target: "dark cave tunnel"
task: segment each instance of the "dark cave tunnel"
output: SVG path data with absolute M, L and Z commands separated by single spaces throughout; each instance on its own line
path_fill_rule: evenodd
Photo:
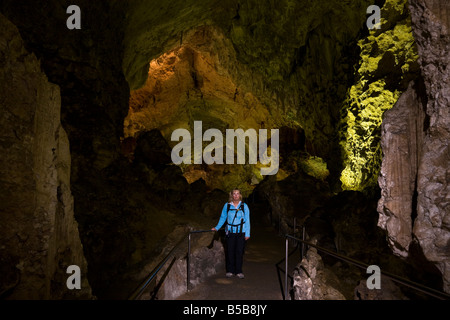
M 293 219 L 306 227 L 308 238 L 324 247 L 370 264 L 382 264 L 385 270 L 448 293 L 448 274 L 442 271 L 449 260 L 445 245 L 425 243 L 431 234 L 446 239 L 445 196 L 421 198 L 444 174 L 427 184 L 417 178 L 433 171 L 420 172 L 420 157 L 436 159 L 433 167 L 441 169 L 445 156 L 429 154 L 425 135 L 434 128 L 426 127 L 420 134 L 409 128 L 399 140 L 386 140 L 404 124 L 386 122 L 383 114 L 400 103 L 419 107 L 409 118 L 416 128 L 429 120 L 431 110 L 428 89 L 435 78 L 428 76 L 418 60 L 424 40 L 413 31 L 422 27 L 414 16 L 419 6 L 403 1 L 386 0 L 378 3 L 385 19 L 380 30 L 368 31 L 366 25 L 368 0 L 348 4 L 326 1 L 311 6 L 308 1 L 215 1 L 209 4 L 193 1 L 78 1 L 82 22 L 80 31 L 66 28 L 68 0 L 37 3 L 29 1 L 3 1 L 0 7 L 3 33 L 1 45 L 2 116 L 2 202 L 1 299 L 127 299 L 150 267 L 189 229 L 208 229 L 215 224 L 232 188 L 239 187 L 255 218 L 282 234 L 290 233 Z M 270 140 L 272 157 L 276 151 L 280 161 L 275 175 L 261 175 L 262 163 L 229 164 L 183 163 L 175 166 L 171 154 L 176 143 L 171 136 L 176 129 L 183 129 L 195 135 L 195 121 L 201 121 L 204 131 L 217 128 L 225 137 L 214 151 L 225 154 L 229 148 L 225 139 L 226 130 L 279 130 L 279 148 Z M 336 267 L 336 260 L 321 254 L 324 264 L 340 278 L 349 273 L 354 286 L 336 286 L 350 298 L 363 273 Z M 82 290 L 66 290 L 66 268 L 73 263 L 82 269 Z M 399 291 L 395 288 L 371 299 L 429 299 L 406 288 Z M 436 207 L 442 222 L 428 226 L 426 213 Z M 405 148 L 415 153 L 404 159 L 389 148 Z M 448 131 L 431 142 L 443 141 L 448 151 Z M 424 83 L 421 90 L 412 91 L 410 83 Z M 203 139 L 200 152 L 213 141 Z M 200 149 L 193 147 L 192 159 Z M 382 175 L 388 182 L 379 184 Z M 247 144 L 249 158 L 251 137 Z

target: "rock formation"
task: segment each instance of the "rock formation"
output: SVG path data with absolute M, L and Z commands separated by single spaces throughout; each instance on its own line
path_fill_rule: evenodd
M 408 300 L 408 298 L 404 295 L 396 284 L 391 280 L 381 275 L 380 280 L 380 290 L 374 289 L 368 289 L 366 280 L 361 280 L 354 290 L 354 299 L 357 300 Z
M 410 0 L 409 5 L 412 21 L 412 28 L 418 49 L 421 78 L 409 86 L 408 91 L 403 94 L 392 111 L 387 112 L 383 121 L 383 167 L 380 179 L 382 190 L 382 197 L 379 204 L 379 225 L 387 230 L 389 240 L 395 254 L 408 257 L 409 252 L 408 247 L 413 241 L 417 241 L 426 258 L 437 266 L 443 277 L 443 287 L 446 292 L 450 292 L 450 256 L 449 245 L 450 241 L 449 222 L 450 216 L 448 195 L 450 190 L 449 183 L 449 150 L 450 124 L 449 101 L 450 93 L 449 62 L 450 40 L 449 29 L 450 7 L 447 1 Z
M 156 300 L 173 300 L 186 293 L 187 289 L 187 254 L 188 238 L 179 238 L 186 234 L 189 230 L 183 227 L 177 227 L 174 231 L 166 237 L 167 246 L 164 249 L 155 259 L 152 259 L 146 263 L 133 274 L 127 275 L 127 282 L 137 283 L 134 294 L 136 299 L 143 300 L 155 299 Z M 190 275 L 190 281 L 189 290 L 193 289 L 197 285 L 209 277 L 223 271 L 225 267 L 225 257 L 223 244 L 216 238 L 214 233 L 192 233 L 190 242 L 191 248 L 190 265 L 189 269 Z M 152 281 L 147 282 L 147 277 L 157 268 L 159 263 L 163 261 L 167 259 L 165 264 L 161 268 Z M 141 286 L 145 284 L 147 285 L 144 290 Z M 177 243 L 178 247 L 174 248 Z M 143 283 L 142 279 L 146 279 Z
M 449 201 L 450 187 L 449 183 L 450 163 L 450 149 L 449 145 L 450 137 L 450 71 L 448 67 L 450 63 L 450 4 L 446 1 L 413 1 L 410 6 L 411 14 L 414 25 L 413 31 L 416 38 L 420 58 L 419 62 L 426 89 L 426 107 L 427 121 L 424 125 L 425 133 L 417 178 L 417 217 L 415 221 L 413 230 L 427 259 L 435 264 L 443 274 L 444 290 L 450 293 L 450 216 Z
M 293 272 L 293 298 L 296 300 L 347 300 L 343 293 L 338 290 L 341 290 L 339 280 L 334 273 L 325 267 L 320 256 L 315 248 L 310 248 L 307 253 L 306 256 Z
M 225 267 L 225 257 L 224 248 L 220 241 L 214 241 L 211 234 L 203 235 L 192 234 L 191 239 L 190 278 L 190 290 L 209 277 L 222 272 Z M 187 266 L 186 267 L 187 259 L 184 251 L 179 259 L 175 262 L 173 268 L 165 280 L 158 295 L 158 299 L 166 299 L 170 300 L 175 299 L 186 292 Z
M 3 0 L 0 5 L 2 15 L 1 54 L 1 154 L 2 274 L 2 296 L 12 298 L 68 298 L 91 297 L 90 289 L 97 298 L 125 298 L 135 284 L 123 281 L 145 263 L 158 258 L 168 247 L 167 237 L 181 226 L 207 227 L 215 220 L 230 188 L 243 185 L 246 196 L 256 189 L 272 217 L 288 229 L 291 219 L 313 217 L 318 227 L 328 204 L 340 205 L 334 218 L 327 217 L 327 245 L 359 255 L 364 246 L 341 239 L 352 230 L 346 222 L 353 219 L 369 231 L 359 230 L 355 237 L 372 232 L 376 224 L 360 202 L 350 216 L 342 213 L 349 207 L 329 198 L 343 190 L 357 190 L 371 196 L 370 204 L 379 195 L 376 182 L 381 167 L 380 185 L 382 190 L 379 225 L 386 229 L 393 252 L 416 267 L 423 257 L 433 262 L 443 275 L 445 290 L 449 291 L 449 233 L 448 194 L 449 10 L 445 0 L 397 0 L 375 1 L 383 4 L 381 30 L 366 30 L 366 10 L 373 0 L 333 1 L 188 0 L 164 2 L 138 1 L 76 1 L 82 12 L 82 30 L 66 29 L 68 1 L 48 0 L 43 5 L 31 0 Z M 174 128 L 191 128 L 195 119 L 215 128 L 280 128 L 280 173 L 264 179 L 250 166 L 174 166 L 170 160 L 170 135 Z M 65 267 L 73 263 L 82 268 L 83 291 L 68 291 L 65 287 Z M 382 114 L 400 100 L 385 116 L 381 129 Z M 346 193 L 342 199 L 354 199 Z
M 416 78 L 418 73 L 417 56 L 417 51 L 411 29 L 411 22 L 406 0 L 387 0 L 381 9 L 381 18 L 380 29 L 369 30 L 369 35 L 358 41 L 360 49 L 360 61 L 355 67 L 355 75 L 357 79 L 348 91 L 342 110 L 342 117 L 340 121 L 340 143 L 342 147 L 343 167 L 340 178 L 344 190 L 366 191 L 375 187 L 381 166 L 380 129 L 383 113 L 393 107 L 402 92 L 406 90 L 410 81 Z
M 378 225 L 387 231 L 388 240 L 394 254 L 404 257 L 408 257 L 408 249 L 413 238 L 412 229 L 416 213 L 417 193 L 417 173 L 422 151 L 425 116 L 424 108 L 412 82 L 408 89 L 400 98 L 392 109 L 385 112 L 382 125 L 382 134 L 381 146 L 383 150 L 383 160 L 379 182 L 382 192 L 378 207 L 380 214 Z
M 0 249 L 1 271 L 0 295 L 9 299 L 26 299 L 91 298 L 91 291 L 87 278 L 87 265 L 80 240 L 77 223 L 74 218 L 73 200 L 70 179 L 71 161 L 69 141 L 60 120 L 61 99 L 59 87 L 49 82 L 45 75 L 37 58 L 26 50 L 17 28 L 0 13 L 0 27 L 2 34 L 0 41 L 0 90 L 2 98 L 1 102 L 0 137 L 0 172 L 1 234 L 1 245 Z M 66 279 L 71 275 L 66 272 L 70 264 L 80 266 L 81 289 L 67 290 Z

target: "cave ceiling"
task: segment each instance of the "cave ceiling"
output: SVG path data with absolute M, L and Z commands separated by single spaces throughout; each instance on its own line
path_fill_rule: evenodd
M 129 3 L 125 29 L 123 71 L 130 87 L 130 100 L 129 111 L 124 123 L 124 138 L 137 138 L 141 132 L 158 128 L 170 144 L 170 134 L 177 128 L 193 129 L 193 121 L 202 121 L 204 130 L 211 127 L 223 130 L 230 128 L 254 129 L 287 127 L 303 133 L 306 141 L 301 148 L 307 155 L 323 159 L 330 172 L 331 183 L 339 189 L 362 190 L 375 187 L 381 160 L 379 141 L 379 129 L 383 112 L 392 106 L 417 72 L 415 48 L 410 28 L 409 16 L 403 0 L 380 1 L 381 11 L 381 30 L 366 30 L 367 8 L 372 1 L 248 1 L 229 0 L 225 1 L 179 1 L 163 2 L 133 1 Z M 283 165 L 286 156 L 280 155 L 282 163 L 278 178 L 282 178 L 290 174 Z M 204 169 L 200 169 L 198 177 L 205 177 Z M 252 176 L 255 183 L 263 178 Z M 188 179 L 195 180 L 195 175 Z
M 151 130 L 158 129 L 173 148 L 170 134 L 179 127 L 192 131 L 194 121 L 202 121 L 204 129 L 280 129 L 280 146 L 301 136 L 301 143 L 293 144 L 290 153 L 280 152 L 280 168 L 276 179 L 286 178 L 307 160 L 316 159 L 329 173 L 328 178 L 333 190 L 364 190 L 376 187 L 381 164 L 380 126 L 383 113 L 392 107 L 411 80 L 418 76 L 417 54 L 406 0 L 374 1 L 381 9 L 380 29 L 367 29 L 368 7 L 375 4 L 368 0 L 350 1 L 258 1 L 254 0 L 194 1 L 161 1 L 133 0 L 91 4 L 81 0 L 83 22 L 82 32 L 57 29 L 56 25 L 65 25 L 67 2 L 62 2 L 50 10 L 51 5 L 36 8 L 35 14 L 28 10 L 27 3 L 4 2 L 2 8 L 19 26 L 30 50 L 36 52 L 51 82 L 62 85 L 62 122 L 69 135 L 74 166 L 72 177 L 75 181 L 81 170 L 92 163 L 97 170 L 104 170 L 116 160 L 120 144 Z M 264 177 L 253 174 L 254 168 L 246 169 L 245 180 L 235 182 L 253 185 Z M 55 16 L 51 23 L 43 23 L 41 17 Z M 77 94 L 84 87 L 89 88 L 90 94 Z M 286 165 L 294 155 L 296 165 Z M 206 171 L 201 167 L 197 177 L 204 176 Z M 107 83 L 106 88 L 100 86 L 99 78 Z M 106 27 L 114 36 L 104 36 Z M 195 175 L 187 179 L 191 182 L 196 179 Z M 184 172 L 194 169 L 183 167 Z
M 21 274 L 16 267 L 23 263 L 16 259 L 9 270 L 18 278 L 30 270 L 35 272 L 28 244 L 40 239 L 43 246 L 34 251 L 46 252 L 49 230 L 34 222 L 35 212 L 52 212 L 44 220 L 62 226 L 67 222 L 56 219 L 67 217 L 70 227 L 52 240 L 52 250 L 63 255 L 73 249 L 57 246 L 72 241 L 73 230 L 79 230 L 81 243 L 73 250 L 84 270 L 89 263 L 92 287 L 98 292 L 104 290 L 112 279 L 160 247 L 162 240 L 180 224 L 216 219 L 218 199 L 222 199 L 231 188 L 240 187 L 245 198 L 256 189 L 270 204 L 270 211 L 290 219 L 297 214 L 306 216 L 333 195 L 348 197 L 347 191 L 377 191 L 382 157 L 381 128 L 384 113 L 392 108 L 407 89 L 422 81 L 429 93 L 419 86 L 418 96 L 428 109 L 417 103 L 419 115 L 433 109 L 434 99 L 445 108 L 445 81 L 435 81 L 435 71 L 446 70 L 447 63 L 432 60 L 445 57 L 447 49 L 434 53 L 420 63 L 428 67 L 420 70 L 416 42 L 411 31 L 411 18 L 407 3 L 421 13 L 422 7 L 413 0 L 347 0 L 343 1 L 279 0 L 180 0 L 166 1 L 132 0 L 99 1 L 77 0 L 82 12 L 81 31 L 66 29 L 68 1 L 50 0 L 45 2 L 3 0 L 0 4 L 2 23 L 8 25 L 3 48 L 12 62 L 5 63 L 3 87 L 10 91 L 8 114 L 26 115 L 29 135 L 23 142 L 27 150 L 4 151 L 6 161 L 28 167 L 32 157 L 37 158 L 34 171 L 12 170 L 9 179 L 17 184 L 19 172 L 26 183 L 21 193 L 34 199 L 28 189 L 35 189 L 38 201 L 17 199 L 14 210 L 24 216 L 25 232 L 17 233 L 10 227 L 4 235 L 14 259 L 16 246 L 30 260 Z M 171 135 L 179 128 L 195 134 L 195 127 L 200 121 L 203 129 L 217 129 L 224 134 L 228 129 L 259 130 L 279 129 L 279 150 L 270 150 L 271 155 L 277 154 L 280 161 L 276 176 L 266 178 L 261 173 L 262 163 L 237 165 L 196 163 L 175 165 L 169 153 L 177 143 Z M 431 232 L 439 232 L 438 253 L 445 258 L 448 247 L 446 224 L 441 222 L 434 204 L 429 203 L 429 217 L 420 210 L 430 198 L 431 190 L 439 190 L 445 179 L 445 153 L 442 145 L 424 142 L 430 154 L 420 169 L 411 170 L 411 195 L 404 224 L 408 237 L 390 240 L 395 245 L 400 242 L 405 255 L 412 238 L 411 227 L 418 239 L 434 242 Z M 446 128 L 442 117 L 427 116 L 416 129 L 427 139 Z M 24 127 L 4 118 L 7 141 L 19 142 Z M 368 29 L 368 7 L 374 4 L 381 8 L 380 28 Z M 419 31 L 420 46 L 426 47 L 439 32 Z M 436 179 L 438 187 L 420 187 L 420 180 Z M 62 260 L 56 255 L 50 265 L 65 279 L 66 274 L 56 267 Z M 23 212 L 23 203 L 33 201 L 49 208 L 31 207 Z M 37 107 L 39 117 L 52 116 L 49 120 L 40 121 L 27 110 Z M 37 229 L 36 235 L 27 239 L 24 235 L 30 225 Z M 392 206 L 386 201 L 386 220 L 393 216 Z M 385 223 L 389 232 L 400 230 L 397 225 Z M 395 157 L 395 168 L 408 168 Z M 44 266 L 37 277 L 45 279 L 47 270 Z M 428 21 L 415 13 L 416 24 Z M 102 269 L 106 260 L 113 266 L 109 271 Z M 432 27 L 440 27 L 438 18 L 433 18 Z M 448 26 L 448 17 L 442 14 L 443 26 Z M 13 189 L 6 183 L 4 197 Z M 433 243 L 428 253 L 435 260 Z M 34 85 L 26 81 L 34 77 L 39 77 Z M 415 217 L 424 223 L 411 225 Z M 70 239 L 58 241 L 66 232 Z M 430 12 L 439 15 L 436 4 Z M 41 287 L 50 292 L 50 282 Z M 394 195 L 388 188 L 384 198 Z M 440 194 L 436 202 L 446 204 Z M 425 168 L 431 168 L 421 175 L 417 172 Z M 437 134 L 436 142 L 446 140 Z M 357 208 L 358 215 L 368 210 Z M 40 144 L 45 139 L 45 152 Z M 209 145 L 204 139 L 201 148 Z M 410 209 L 419 204 L 417 212 Z

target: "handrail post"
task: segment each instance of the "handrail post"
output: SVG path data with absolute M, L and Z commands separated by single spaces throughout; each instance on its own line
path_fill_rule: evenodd
M 288 299 L 287 298 L 288 292 L 288 251 L 289 241 L 288 237 L 286 237 L 285 250 L 285 291 L 284 300 Z
M 188 236 L 188 247 L 187 262 L 186 260 L 187 266 L 187 291 L 191 290 L 190 289 L 190 264 L 191 246 L 191 233 L 189 233 Z
M 187 237 L 188 239 L 188 251 L 186 259 L 186 263 L 187 273 L 186 277 L 187 279 L 187 291 L 189 291 L 191 286 L 190 281 L 191 276 L 190 273 L 191 248 L 191 233 L 199 233 L 210 232 L 213 230 L 200 230 L 194 231 L 190 230 L 192 231 L 187 232 L 165 257 L 153 270 L 148 276 L 131 295 L 129 298 L 131 300 L 135 300 L 140 297 L 143 292 L 170 258 L 175 252 L 182 243 L 185 243 Z
M 281 217 L 279 213 L 278 218 L 278 234 L 281 235 Z
M 296 231 L 296 217 L 294 217 L 293 220 L 293 234 L 295 237 Z
M 302 243 L 301 258 L 302 260 L 305 255 L 305 248 L 306 246 L 304 242 L 306 239 L 306 233 L 305 226 L 303 223 L 302 228 L 302 241 L 303 239 Z

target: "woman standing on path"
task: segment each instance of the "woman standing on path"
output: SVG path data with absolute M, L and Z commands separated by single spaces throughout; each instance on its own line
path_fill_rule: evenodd
M 226 264 L 226 276 L 231 277 L 234 273 L 241 279 L 245 278 L 242 269 L 245 241 L 250 238 L 250 212 L 247 204 L 242 202 L 242 196 L 239 189 L 233 189 L 230 193 L 228 202 L 224 206 L 218 224 L 211 230 L 218 231 L 226 221 L 225 229 L 227 241 L 227 252 L 228 252 Z

